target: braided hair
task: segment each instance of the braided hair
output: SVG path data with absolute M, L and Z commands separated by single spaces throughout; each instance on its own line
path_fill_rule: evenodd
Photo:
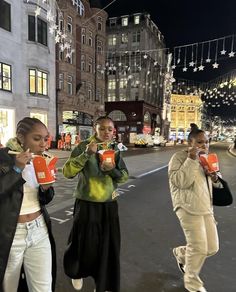
M 96 119 L 94 123 L 94 127 L 98 124 L 100 124 L 101 120 L 108 120 L 112 122 L 114 125 L 114 122 L 109 116 L 105 115 L 106 116 L 101 116 Z
M 43 123 L 38 119 L 37 118 L 25 117 L 17 123 L 16 131 L 16 135 L 18 136 L 20 135 L 25 136 L 32 131 L 33 127 L 38 124 L 43 125 L 45 127 L 46 127 L 44 123 Z
M 199 135 L 197 134 L 204 133 L 205 133 L 205 131 L 198 128 L 198 126 L 194 123 L 192 123 L 190 124 L 191 130 L 188 136 L 188 141 L 190 142 L 193 138 L 197 138 L 195 137 Z

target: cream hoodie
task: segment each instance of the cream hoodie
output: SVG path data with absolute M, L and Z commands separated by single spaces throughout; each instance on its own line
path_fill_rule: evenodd
M 174 211 L 181 207 L 191 214 L 198 215 L 213 214 L 212 199 L 212 182 L 210 177 L 206 178 L 204 171 L 198 160 L 194 160 L 187 157 L 187 151 L 179 151 L 173 155 L 170 161 L 168 170 L 170 190 L 171 194 Z

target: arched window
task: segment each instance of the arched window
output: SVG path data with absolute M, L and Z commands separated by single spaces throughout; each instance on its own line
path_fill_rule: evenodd
M 147 110 L 144 115 L 144 122 L 145 124 L 149 124 L 150 126 L 151 122 L 151 116 L 149 112 Z
M 113 111 L 109 114 L 109 117 L 114 121 L 127 121 L 126 115 L 124 114 L 125 113 L 119 110 L 115 110 Z

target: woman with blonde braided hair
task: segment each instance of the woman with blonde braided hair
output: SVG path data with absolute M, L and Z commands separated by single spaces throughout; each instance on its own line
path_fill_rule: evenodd
M 17 123 L 16 137 L 8 141 L 5 148 L 0 148 L 0 257 L 0 292 L 32 291 L 50 292 L 55 290 L 56 263 L 55 258 L 55 245 L 51 230 L 51 225 L 49 216 L 46 210 L 45 205 L 51 201 L 54 195 L 54 191 L 52 185 L 40 185 L 37 181 L 32 161 L 33 155 L 42 155 L 46 148 L 49 135 L 47 128 L 41 121 L 35 118 L 26 117 Z M 21 278 L 22 266 L 27 284 L 23 288 Z

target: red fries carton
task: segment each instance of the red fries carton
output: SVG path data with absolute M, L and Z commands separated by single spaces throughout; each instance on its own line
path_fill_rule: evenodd
M 204 168 L 210 172 L 215 172 L 219 171 L 219 163 L 217 155 L 215 153 L 212 153 L 208 154 L 201 154 L 199 157 L 200 162 L 203 168 Z
M 37 180 L 39 184 L 49 184 L 55 182 L 55 172 L 56 170 L 55 166 L 58 159 L 57 157 L 43 156 L 35 156 L 33 160 L 33 163 Z
M 115 161 L 115 151 L 113 150 L 100 150 L 98 151 L 100 160 L 101 164 L 104 160 L 105 161 L 109 163 L 113 163 L 114 165 Z

